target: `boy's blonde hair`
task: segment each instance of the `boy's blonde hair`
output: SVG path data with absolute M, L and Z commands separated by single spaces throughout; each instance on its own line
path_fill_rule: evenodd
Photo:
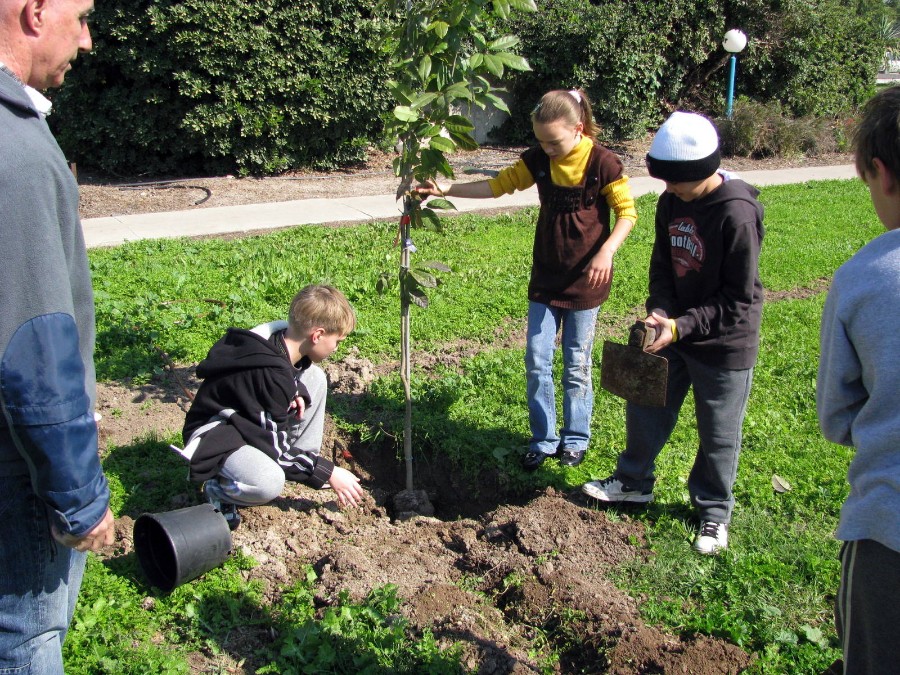
M 288 320 L 290 327 L 301 335 L 321 326 L 328 334 L 347 335 L 355 329 L 356 317 L 352 307 L 344 295 L 331 285 L 314 284 L 303 288 L 292 299 Z
M 861 120 L 854 134 L 855 163 L 857 171 L 861 177 L 874 174 L 875 169 L 873 159 L 878 158 L 884 163 L 888 171 L 895 177 L 900 179 L 900 86 L 891 86 L 872 97 L 864 106 Z
M 531 113 L 531 122 L 536 123 L 547 124 L 561 120 L 573 127 L 579 123 L 583 123 L 583 134 L 595 140 L 597 139 L 598 128 L 593 118 L 591 104 L 587 95 L 581 88 L 570 90 L 553 90 L 543 95 L 540 101 Z

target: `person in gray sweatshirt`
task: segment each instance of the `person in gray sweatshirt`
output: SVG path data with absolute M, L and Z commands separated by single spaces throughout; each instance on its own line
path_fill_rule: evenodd
M 836 272 L 823 311 L 820 336 L 821 352 L 817 383 L 817 411 L 822 432 L 829 441 L 856 448 L 848 473 L 850 491 L 842 508 L 836 535 L 841 542 L 841 582 L 835 605 L 836 626 L 843 650 L 843 672 L 854 675 L 900 673 L 900 438 L 900 315 L 896 312 L 900 299 L 900 87 L 890 87 L 868 101 L 855 136 L 856 169 L 868 188 L 877 216 L 888 230 L 862 248 Z
M 93 414 L 95 387 L 93 356 L 95 331 L 93 298 L 88 263 L 78 213 L 78 187 L 44 119 L 51 104 L 38 90 L 59 86 L 77 55 L 92 48 L 87 19 L 94 0 L 0 0 L 0 251 L 4 252 L 0 275 L 0 524 L 0 672 L 63 673 L 61 647 L 77 601 L 88 549 L 96 551 L 114 541 L 114 522 L 109 507 L 109 488 L 98 458 L 97 426 Z

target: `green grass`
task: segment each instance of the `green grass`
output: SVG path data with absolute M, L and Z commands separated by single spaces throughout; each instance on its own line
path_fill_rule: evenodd
M 615 571 L 616 582 L 641 598 L 644 617 L 670 631 L 719 635 L 759 655 L 753 673 L 819 673 L 837 656 L 830 609 L 838 578 L 837 544 L 832 536 L 847 488 L 845 474 L 852 450 L 826 443 L 818 432 L 814 404 L 822 282 L 859 247 L 882 231 L 861 181 L 836 181 L 763 188 L 767 230 L 760 267 L 765 286 L 790 298 L 765 305 L 761 348 L 746 423 L 730 549 L 718 558 L 701 558 L 688 551 L 693 529 L 685 481 L 698 444 L 688 399 L 680 423 L 658 462 L 657 503 L 633 516 L 644 522 L 653 555 L 647 563 L 625 565 Z M 328 281 L 343 289 L 359 312 L 359 328 L 338 352 L 354 347 L 374 362 L 396 359 L 399 352 L 398 299 L 374 291 L 380 273 L 396 273 L 399 252 L 393 245 L 394 223 L 342 228 L 302 227 L 249 239 L 149 241 L 89 252 L 97 295 L 99 377 L 145 379 L 162 366 L 160 350 L 182 362 L 200 359 L 228 325 L 248 326 L 282 316 L 293 293 L 308 282 Z M 592 448 L 584 465 L 566 471 L 554 464 L 530 475 L 520 471 L 518 454 L 528 438 L 521 348 L 497 347 L 496 332 L 523 325 L 535 211 L 494 218 L 459 216 L 447 219 L 445 233 L 415 233 L 416 260 L 440 260 L 454 268 L 430 294 L 431 307 L 413 312 L 413 351 L 428 351 L 459 340 L 470 341 L 472 354 L 455 368 L 414 374 L 414 447 L 447 454 L 468 472 L 495 468 L 511 495 L 549 484 L 565 490 L 610 473 L 624 442 L 624 404 L 596 386 Z M 67 673 L 187 672 L 191 651 L 216 656 L 230 631 L 276 629 L 279 637 L 260 657 L 272 672 L 456 672 L 454 653 L 440 651 L 428 635 L 417 645 L 404 624 L 391 619 L 400 600 L 386 587 L 361 603 L 344 602 L 320 616 L 313 611 L 310 577 L 288 590 L 282 605 L 269 607 L 239 573 L 254 562 L 238 556 L 194 582 L 162 596 L 146 586 L 131 557 L 89 565 L 76 617 L 65 646 Z M 118 516 L 170 509 L 185 489 L 185 469 L 165 446 L 174 439 L 150 438 L 110 450 L 103 461 L 113 489 L 113 508 Z M 613 295 L 601 312 L 601 322 L 622 332 L 644 301 L 655 197 L 639 199 L 640 224 L 617 255 Z M 380 377 L 353 411 L 334 406 L 337 422 L 367 440 L 402 436 L 402 393 L 397 374 Z M 549 668 L 563 645 L 547 643 L 536 657 Z M 792 490 L 779 494 L 771 488 L 773 473 L 789 482 Z M 380 420 L 381 428 L 366 426 L 365 417 Z M 358 662 L 341 661 L 346 652 L 360 656 Z

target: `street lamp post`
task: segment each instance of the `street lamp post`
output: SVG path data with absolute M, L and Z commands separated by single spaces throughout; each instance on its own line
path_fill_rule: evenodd
M 744 49 L 747 43 L 747 37 L 743 32 L 737 29 L 731 29 L 725 33 L 722 44 L 726 51 L 730 53 L 729 84 L 728 84 L 726 118 L 731 119 L 732 117 L 737 54 Z

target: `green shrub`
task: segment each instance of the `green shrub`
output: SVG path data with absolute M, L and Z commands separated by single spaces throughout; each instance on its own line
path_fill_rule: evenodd
M 70 161 L 114 175 L 216 173 L 271 174 L 302 166 L 331 167 L 363 157 L 369 142 L 381 139 L 381 114 L 391 106 L 385 87 L 385 59 L 378 51 L 383 23 L 373 14 L 372 3 L 361 0 L 325 0 L 315 3 L 296 3 L 285 0 L 239 0 L 227 3 L 214 0 L 123 0 L 115 3 L 99 3 L 92 19 L 95 52 L 81 58 L 54 99 L 55 111 L 50 120 Z
M 722 151 L 725 156 L 741 156 L 757 158 L 773 156 L 792 157 L 808 155 L 812 156 L 844 149 L 846 129 L 843 124 L 834 123 L 829 118 L 815 118 L 811 116 L 793 117 L 786 114 L 779 102 L 764 104 L 741 98 L 734 105 L 732 118 L 715 120 L 720 134 Z
M 639 137 L 659 124 L 675 108 L 702 111 L 714 117 L 724 112 L 728 73 L 728 55 L 720 45 L 725 30 L 739 26 L 749 37 L 748 46 L 737 60 L 736 91 L 752 100 L 781 103 L 785 115 L 833 118 L 853 110 L 873 93 L 875 72 L 881 55 L 881 44 L 873 18 L 876 8 L 863 2 L 856 8 L 848 8 L 843 0 L 823 0 L 813 3 L 802 0 L 669 0 L 665 2 L 623 0 L 601 3 L 590 0 L 539 0 L 539 13 L 518 17 L 511 28 L 522 40 L 522 54 L 532 66 L 532 72 L 518 74 L 511 85 L 513 118 L 496 133 L 499 140 L 521 142 L 531 140 L 530 109 L 545 90 L 583 86 L 592 97 L 596 119 L 604 130 L 604 141 Z M 776 133 L 789 151 L 820 145 L 818 131 L 789 126 Z

